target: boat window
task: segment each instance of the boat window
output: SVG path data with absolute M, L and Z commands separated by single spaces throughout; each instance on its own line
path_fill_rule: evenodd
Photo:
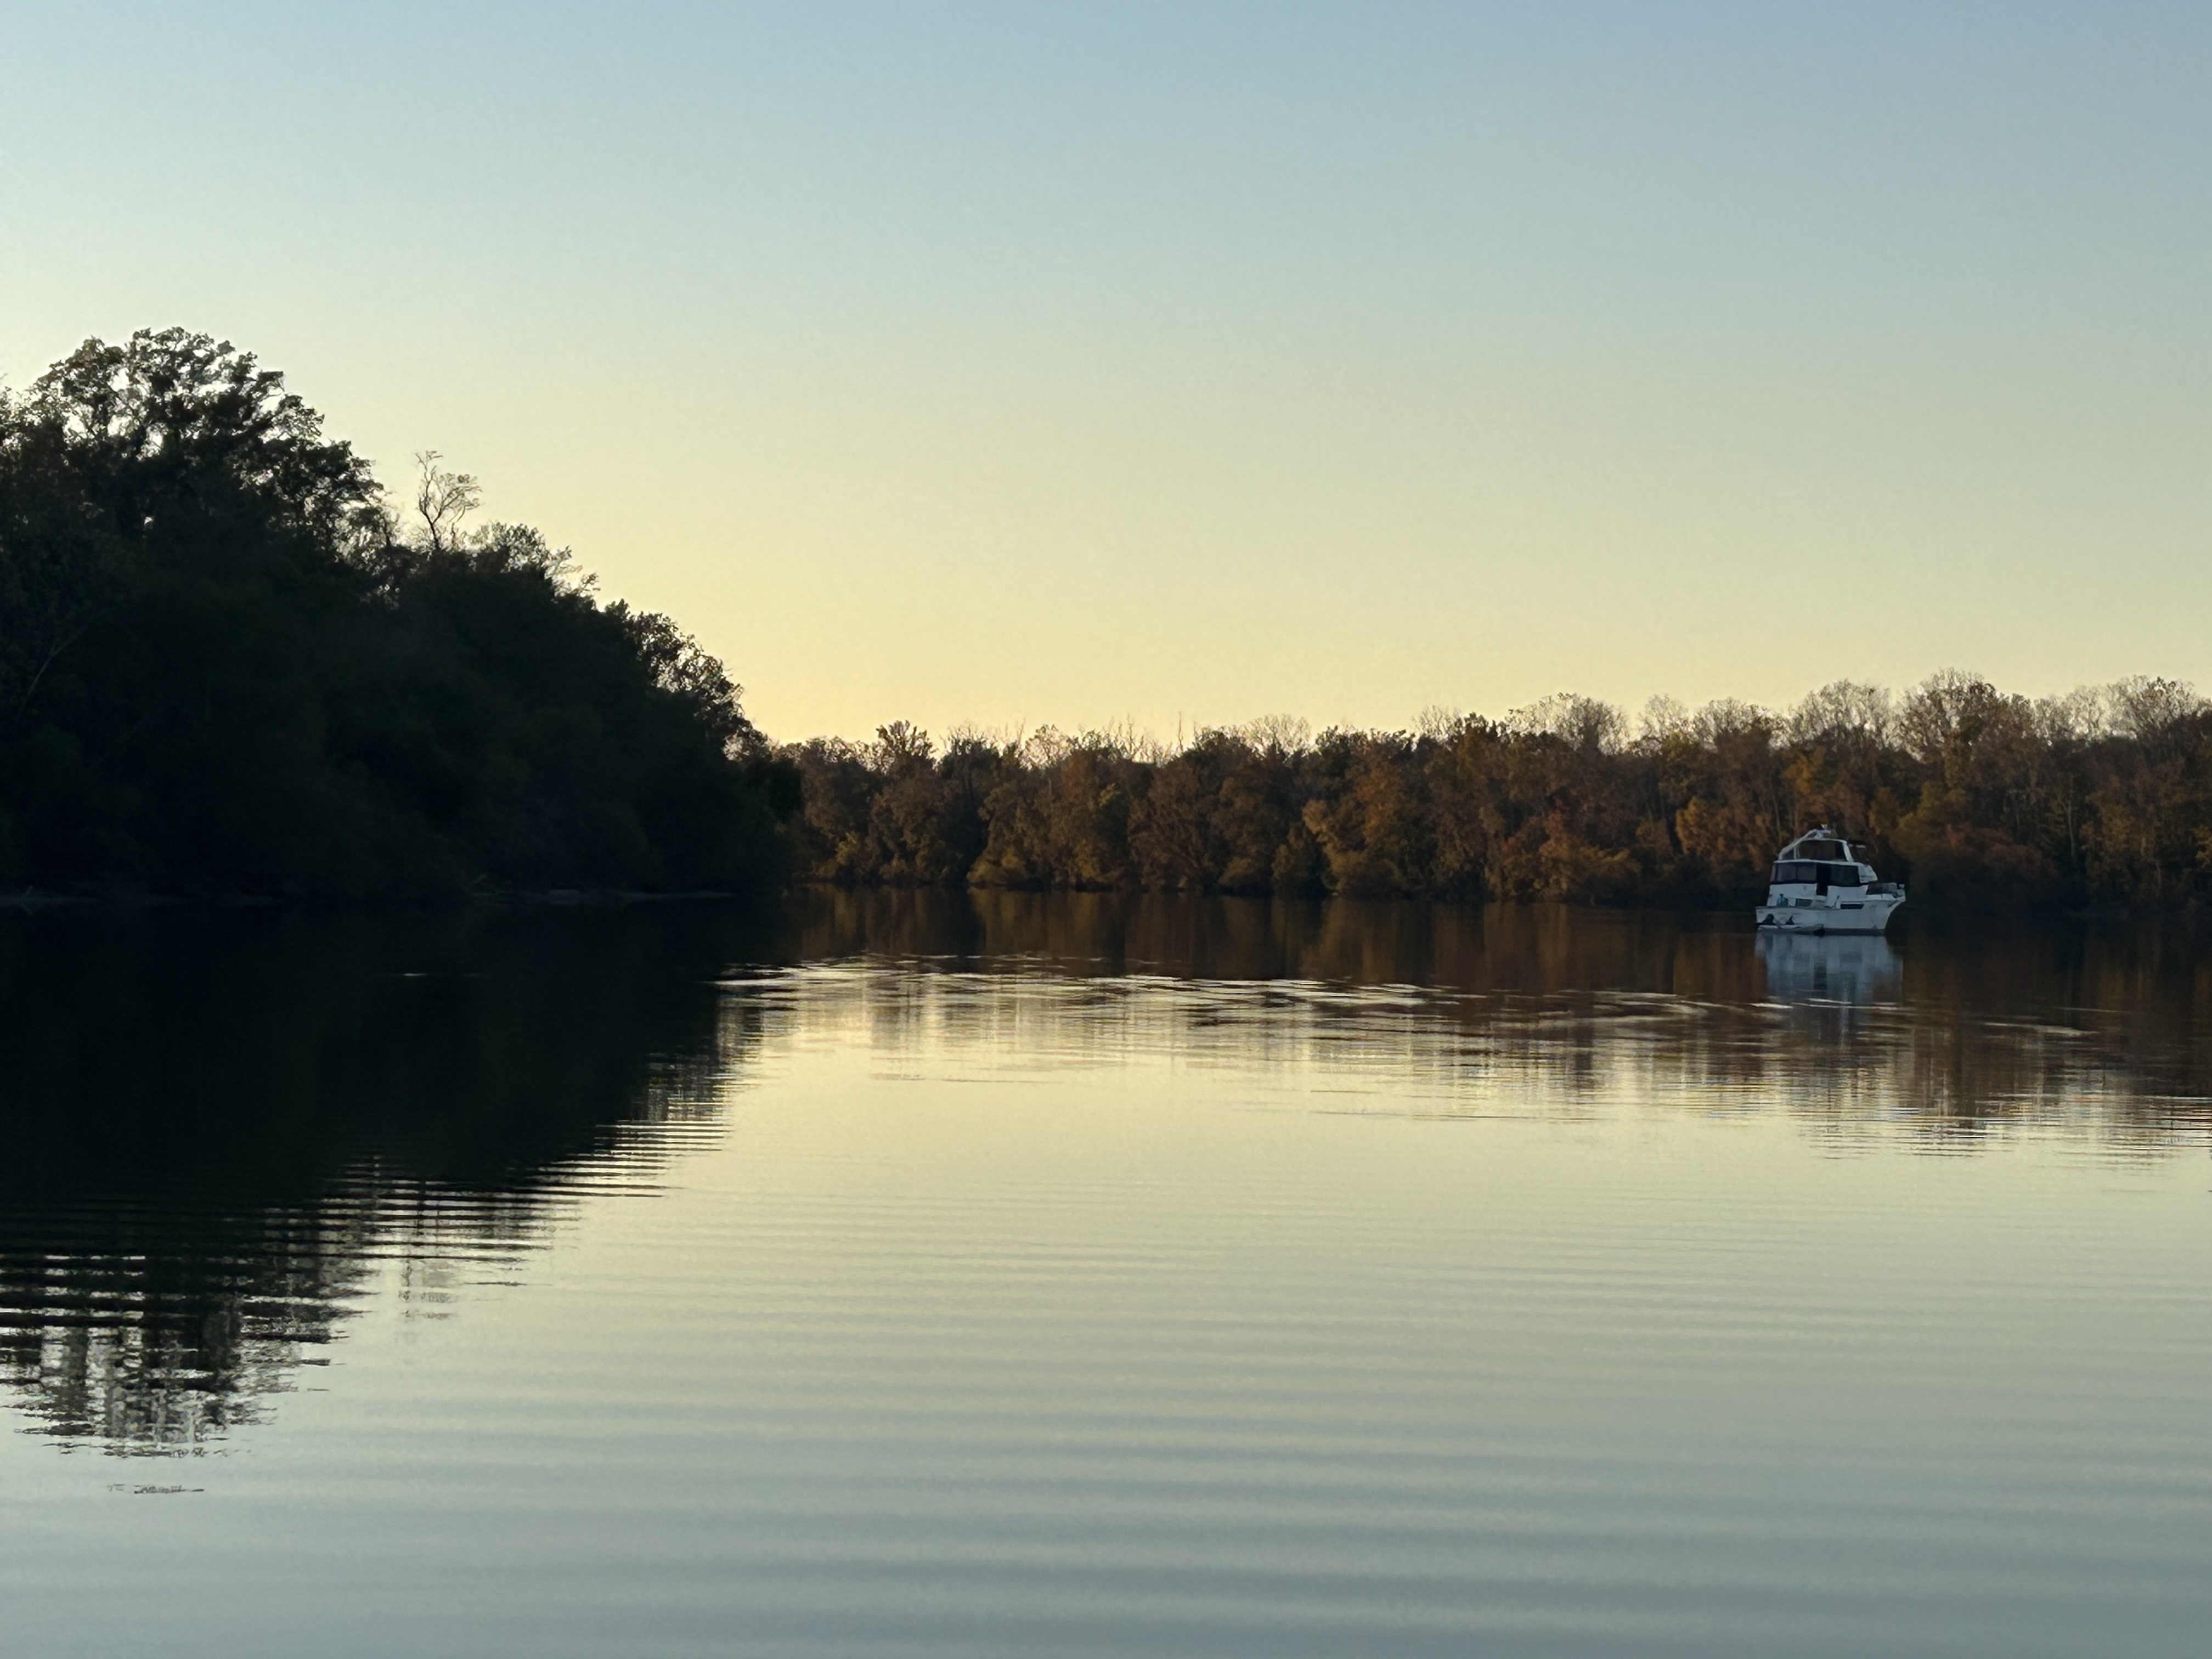
M 1772 879 L 1776 884 L 1814 883 L 1820 879 L 1820 866 L 1809 861 L 1782 860 L 1774 865 Z
M 1856 886 L 1863 884 L 1863 879 L 1857 866 L 1852 864 L 1829 864 L 1822 866 L 1820 878 L 1833 885 Z
M 1817 860 L 1832 860 L 1844 856 L 1842 844 L 1833 840 L 1806 841 L 1796 849 L 1801 858 Z

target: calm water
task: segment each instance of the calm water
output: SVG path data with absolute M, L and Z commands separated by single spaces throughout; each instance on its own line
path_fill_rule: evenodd
M 53 916 L 0 922 L 0 1647 L 23 1655 L 2191 1655 L 2206 1652 L 2212 1589 L 2212 947 L 2177 931 L 2065 929 L 1762 944 L 1727 919 L 1227 902 L 881 896 L 814 899 L 783 921 L 681 908 L 391 918 Z

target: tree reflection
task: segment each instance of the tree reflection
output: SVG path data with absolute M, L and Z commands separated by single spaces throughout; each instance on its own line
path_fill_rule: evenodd
M 1033 969 L 1089 980 L 1153 975 L 1194 983 L 1312 988 L 1310 1024 L 1367 1045 L 1401 1040 L 1443 1084 L 1475 1088 L 1510 1071 L 1571 1098 L 1638 1077 L 1683 1096 L 1785 1106 L 1825 1132 L 1854 1135 L 1879 1121 L 1942 1146 L 1962 1145 L 1999 1127 L 2091 1123 L 2106 1140 L 2148 1146 L 2203 1138 L 2212 1122 L 2212 950 L 2201 936 L 2172 924 L 2017 923 L 1958 935 L 1921 927 L 1895 944 L 1881 939 L 1759 940 L 1732 916 L 1545 907 L 1122 895 L 838 891 L 814 896 L 799 947 L 810 960 L 866 957 L 990 975 Z M 1276 1016 L 1273 1036 L 1315 1052 L 1299 1022 Z M 1188 1013 L 1194 1030 L 1235 1018 L 1216 1007 Z M 1330 1000 L 1332 986 L 1369 994 Z
M 993 1066 L 1110 1066 L 1164 1052 L 1198 1064 L 1304 1069 L 1330 1087 L 1330 1109 L 1594 1114 L 1621 1107 L 1784 1113 L 1838 1145 L 1886 1135 L 1943 1150 L 2020 1132 L 2074 1133 L 2132 1156 L 2212 1140 L 2212 957 L 2173 929 L 2026 928 L 2002 937 L 1763 942 L 1725 918 L 1613 911 L 1131 895 L 862 890 L 807 895 L 788 924 L 713 907 L 461 912 L 378 917 L 295 913 L 15 918 L 0 926 L 0 1377 L 37 1433 L 126 1453 L 204 1449 L 299 1383 L 372 1293 L 435 1317 L 459 1280 L 510 1273 L 587 1192 L 652 1186 L 670 1157 L 716 1131 L 715 1092 L 790 1024 L 884 1050 L 956 1045 Z
M 774 954 L 774 939 L 744 915 L 713 908 L 651 907 L 630 911 L 477 912 L 380 918 L 290 914 L 18 919 L 0 931 L 0 1370 L 40 1433 L 124 1452 L 199 1449 L 258 1414 L 313 1364 L 387 1261 L 419 1285 L 450 1262 L 496 1263 L 529 1250 L 581 1190 L 610 1179 L 647 1180 L 672 1147 L 711 1124 L 714 1081 L 757 1044 L 756 1007 L 715 995 L 714 981 L 727 963 Z

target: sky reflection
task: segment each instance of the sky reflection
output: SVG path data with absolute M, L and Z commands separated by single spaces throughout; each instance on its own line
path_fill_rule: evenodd
M 1946 1152 L 2037 1140 L 2121 1161 L 2198 1153 L 2212 1144 L 2205 1018 L 2212 975 L 2188 939 L 2168 933 L 2027 931 L 1996 939 L 1771 940 L 1698 919 L 1570 911 L 1057 896 L 830 893 L 773 920 L 677 909 L 383 921 L 339 918 L 112 922 L 65 917 L 1 929 L 0 1379 L 27 1429 L 65 1446 L 150 1454 L 216 1449 L 321 1365 L 362 1307 L 386 1297 L 410 1317 L 444 1317 L 472 1285 L 512 1282 L 593 1196 L 655 1194 L 676 1163 L 720 1142 L 737 1091 L 814 1054 L 863 1059 L 873 1076 L 1021 1083 L 1205 1074 L 1237 1109 L 1601 1122 L 1650 1115 L 1777 1115 L 1837 1152 L 1892 1145 Z

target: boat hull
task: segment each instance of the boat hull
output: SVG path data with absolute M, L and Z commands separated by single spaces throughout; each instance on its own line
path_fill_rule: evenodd
M 1905 900 L 1892 896 L 1871 896 L 1864 900 L 1827 902 L 1818 900 L 1802 900 L 1790 903 L 1759 905 L 1756 913 L 1759 929 L 1788 934 L 1881 934 Z

